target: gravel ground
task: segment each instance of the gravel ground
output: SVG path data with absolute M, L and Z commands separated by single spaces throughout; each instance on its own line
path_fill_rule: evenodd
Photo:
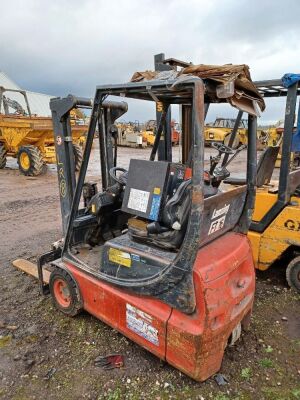
M 1 233 L 0 270 L 0 398 L 17 400 L 38 399 L 112 399 L 196 399 L 203 400 L 212 399 L 221 400 L 236 399 L 274 400 L 300 399 L 300 297 L 288 288 L 285 282 L 284 263 L 257 275 L 257 292 L 251 327 L 234 347 L 227 349 L 220 372 L 226 376 L 230 383 L 220 388 L 213 378 L 201 384 L 195 382 L 155 357 L 100 321 L 85 313 L 73 319 L 67 318 L 53 308 L 50 298 L 39 295 L 37 281 L 13 268 L 10 262 L 17 258 L 25 258 L 34 262 L 39 254 L 49 250 L 50 244 L 61 237 L 60 211 L 55 166 L 50 166 L 45 175 L 34 178 L 25 177 L 19 173 L 15 160 L 9 160 L 6 168 L 0 171 L 0 223 Z M 94 366 L 93 361 L 98 355 L 119 352 L 125 355 L 125 369 L 104 371 Z M 139 150 L 120 148 L 120 166 L 126 166 L 130 157 L 145 158 L 149 155 L 149 150 Z M 89 176 L 96 180 L 99 152 L 95 145 Z M 245 152 L 232 164 L 232 169 L 237 171 L 245 158 Z M 208 149 L 207 161 L 213 149 Z

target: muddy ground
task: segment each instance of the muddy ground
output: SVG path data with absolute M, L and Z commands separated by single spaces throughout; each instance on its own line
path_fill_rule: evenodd
M 50 298 L 40 296 L 37 281 L 13 268 L 10 262 L 18 257 L 34 261 L 39 254 L 49 250 L 50 244 L 61 237 L 60 212 L 55 167 L 51 165 L 45 175 L 32 179 L 19 174 L 15 160 L 9 160 L 6 168 L 0 171 L 0 331 L 0 398 L 17 400 L 34 399 L 57 399 L 61 400 L 76 399 L 156 399 L 247 400 L 300 399 L 300 316 L 299 297 L 286 286 L 283 263 L 264 274 L 258 274 L 256 300 L 250 331 L 244 333 L 236 346 L 227 349 L 220 373 L 225 375 L 230 383 L 219 387 L 213 378 L 201 384 L 195 382 L 153 356 L 106 325 L 85 313 L 73 319 L 67 318 L 53 308 Z M 125 369 L 104 371 L 94 366 L 93 361 L 98 355 L 121 352 L 125 357 Z M 120 164 L 125 166 L 130 157 L 146 158 L 149 150 L 136 150 L 122 148 L 120 152 Z M 95 149 L 91 168 L 89 174 L 95 178 L 99 151 Z M 233 166 L 236 171 L 241 163 L 238 159 Z

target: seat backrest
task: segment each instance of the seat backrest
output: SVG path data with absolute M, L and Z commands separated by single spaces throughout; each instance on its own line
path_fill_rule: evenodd
M 276 161 L 279 151 L 279 147 L 267 147 L 260 156 L 257 168 L 257 186 L 260 187 L 266 184 L 269 184 L 272 176 Z
M 275 165 L 279 150 L 279 147 L 267 147 L 262 153 L 259 159 L 257 167 L 257 186 L 260 187 L 265 184 L 269 184 L 272 176 Z M 237 177 L 229 177 L 224 180 L 224 183 L 227 183 L 235 185 L 242 185 L 246 184 L 246 177 L 239 178 Z

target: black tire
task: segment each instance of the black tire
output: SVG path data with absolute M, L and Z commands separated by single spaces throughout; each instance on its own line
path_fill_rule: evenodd
M 74 160 L 75 164 L 75 171 L 79 171 L 82 163 L 83 157 L 82 147 L 79 145 L 75 143 L 73 143 Z
M 0 169 L 4 169 L 6 165 L 7 158 L 6 157 L 7 151 L 4 145 L 2 144 L 0 144 Z
M 21 146 L 18 152 L 18 162 L 19 168 L 22 173 L 27 176 L 37 176 L 44 172 L 45 170 L 45 165 L 42 154 L 39 149 L 35 146 L 31 145 Z M 26 167 L 22 164 L 21 160 L 22 156 L 25 152 L 29 158 L 29 163 L 28 167 Z
M 82 310 L 80 295 L 75 282 L 68 272 L 60 268 L 55 268 L 52 272 L 50 276 L 49 284 L 49 288 L 53 303 L 56 308 L 60 311 L 66 315 L 71 317 L 75 316 L 81 312 Z M 63 303 L 58 292 L 58 288 L 61 282 L 63 282 L 65 286 L 62 290 L 65 290 L 65 293 L 62 293 L 62 298 L 65 294 L 65 298 L 69 300 L 64 304 Z
M 238 132 L 231 147 L 233 149 L 237 149 L 239 145 L 239 135 Z M 231 136 L 231 133 L 227 135 L 224 139 L 223 144 L 225 144 L 227 146 L 229 145 L 229 141 Z
M 288 264 L 286 271 L 286 278 L 288 283 L 290 287 L 297 291 L 299 294 L 300 292 L 300 256 L 299 256 L 295 258 Z

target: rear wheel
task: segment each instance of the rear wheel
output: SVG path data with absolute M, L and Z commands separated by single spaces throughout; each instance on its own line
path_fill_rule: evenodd
M 237 149 L 239 145 L 239 135 L 237 132 L 237 134 L 232 145 L 230 147 L 233 149 Z M 232 133 L 228 134 L 225 138 L 223 142 L 226 146 L 229 146 L 229 142 L 232 134 L 230 134 Z
M 0 144 L 0 169 L 1 169 L 5 168 L 7 159 L 6 158 L 7 151 L 6 150 L 4 145 L 2 144 Z
M 18 162 L 19 168 L 22 173 L 27 176 L 38 176 L 44 171 L 45 165 L 42 154 L 38 148 L 32 145 L 29 145 L 20 147 L 18 154 Z
M 288 283 L 290 287 L 294 289 L 300 293 L 300 256 L 299 256 L 295 258 L 288 264 L 286 271 L 286 278 Z
M 75 170 L 78 171 L 79 171 L 82 163 L 83 157 L 82 147 L 79 144 L 73 143 L 74 160 L 75 164 Z
M 72 277 L 64 270 L 59 268 L 55 268 L 53 272 L 51 273 L 49 283 L 49 287 L 53 302 L 56 308 L 65 314 L 69 316 L 74 316 L 78 314 L 81 310 L 81 306 L 80 297 L 75 283 Z

